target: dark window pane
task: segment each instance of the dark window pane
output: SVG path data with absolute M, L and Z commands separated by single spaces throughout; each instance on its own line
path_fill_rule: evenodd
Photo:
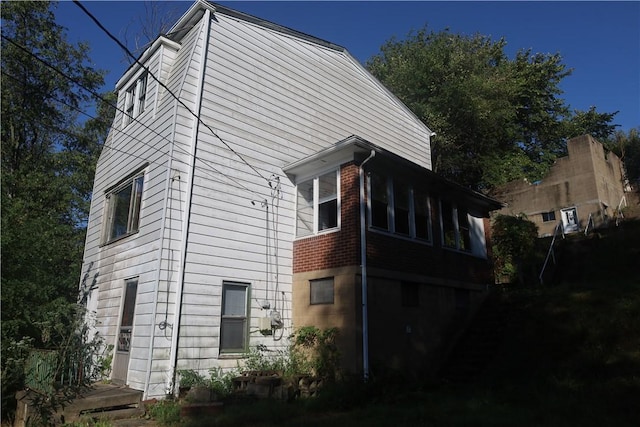
M 337 212 L 337 200 L 335 199 L 319 204 L 319 221 L 318 230 L 324 230 L 332 228 L 336 228 L 338 225 L 337 221 L 338 217 Z
M 132 188 L 132 184 L 130 184 L 110 196 L 110 201 L 112 204 L 112 222 L 111 226 L 110 239 L 116 238 L 127 233 L 127 230 L 129 222 L 129 216 Z
M 467 214 L 466 209 L 458 207 L 457 211 L 458 217 L 459 239 L 460 237 L 459 245 L 459 249 L 464 250 L 471 250 L 470 235 L 470 231 L 468 218 Z
M 453 209 L 452 205 L 448 202 L 442 200 L 441 205 L 442 212 L 441 212 L 443 228 L 443 245 L 449 247 L 456 247 L 456 237 L 455 228 L 453 220 Z
M 399 183 L 394 183 L 394 212 L 395 232 L 406 235 L 410 235 L 410 190 L 405 184 Z
M 228 318 L 223 318 L 221 321 L 221 331 L 220 346 L 221 350 L 230 350 L 243 351 L 245 348 L 245 343 L 246 319 Z
M 386 178 L 375 174 L 371 174 L 371 216 L 372 226 L 389 230 L 388 213 L 388 203 L 387 180 Z
M 428 196 L 422 193 L 416 192 L 414 194 L 415 224 L 416 238 L 430 240 L 429 217 L 429 205 Z

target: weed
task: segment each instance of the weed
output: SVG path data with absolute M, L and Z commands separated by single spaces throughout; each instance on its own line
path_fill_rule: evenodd
M 180 415 L 181 409 L 180 404 L 176 401 L 168 398 L 154 404 L 149 407 L 149 414 L 157 423 L 164 427 L 171 427 L 180 425 Z

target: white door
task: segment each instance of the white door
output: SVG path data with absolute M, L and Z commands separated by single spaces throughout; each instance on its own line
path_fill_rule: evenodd
M 563 225 L 565 233 L 575 232 L 579 230 L 579 227 L 577 215 L 577 210 L 574 206 L 573 208 L 567 208 L 561 210 Z
M 128 370 L 133 323 L 135 311 L 135 306 L 138 282 L 137 278 L 135 279 L 127 280 L 125 284 L 125 293 L 122 307 L 122 316 L 118 333 L 118 337 L 117 346 L 114 359 L 114 363 L 112 375 L 112 382 L 116 384 L 126 384 Z

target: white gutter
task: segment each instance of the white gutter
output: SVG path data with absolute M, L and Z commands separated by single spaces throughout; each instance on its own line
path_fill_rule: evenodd
M 181 257 L 180 264 L 181 272 L 178 277 L 175 302 L 175 315 L 172 333 L 171 349 L 170 354 L 170 367 L 165 391 L 168 396 L 174 394 L 175 388 L 176 369 L 178 358 L 178 343 L 180 327 L 182 303 L 186 265 L 186 260 L 187 240 L 190 221 L 191 203 L 193 191 L 197 145 L 200 121 L 195 117 L 194 125 L 192 129 L 192 136 L 190 158 L 190 163 L 191 170 L 188 176 L 185 215 L 183 221 L 181 240 Z M 202 50 L 202 57 L 200 62 L 198 90 L 199 95 L 196 100 L 195 110 L 199 118 L 201 107 L 203 94 L 205 73 L 209 41 L 211 18 L 211 11 L 207 9 L 202 20 L 205 24 Z
M 375 151 L 371 149 L 371 154 L 360 164 L 359 169 L 360 203 L 360 224 L 361 268 L 361 279 L 362 301 L 362 335 L 363 357 L 363 370 L 364 380 L 367 381 L 369 377 L 369 357 L 368 322 L 368 298 L 367 282 L 366 227 L 365 195 L 364 174 L 364 165 L 375 156 Z

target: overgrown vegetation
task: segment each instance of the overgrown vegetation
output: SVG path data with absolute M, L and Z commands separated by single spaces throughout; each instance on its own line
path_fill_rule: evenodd
M 525 283 L 525 264 L 531 264 L 535 259 L 536 251 L 535 253 L 538 231 L 537 226 L 524 216 L 497 215 L 492 222 L 492 246 L 495 276 L 509 283 L 516 282 L 522 285 Z
M 445 426 L 624 426 L 636 426 L 640 416 L 637 398 L 640 394 L 640 277 L 637 273 L 637 261 L 640 255 L 640 222 L 627 221 L 619 228 L 603 231 L 587 239 L 567 240 L 567 245 L 589 245 L 568 267 L 580 273 L 564 277 L 562 282 L 546 286 L 506 286 L 499 297 L 512 314 L 502 346 L 493 361 L 475 382 L 466 384 L 436 384 L 429 382 L 417 387 L 408 387 L 385 378 L 364 383 L 358 378 L 348 379 L 325 389 L 315 398 L 287 403 L 272 401 L 225 407 L 224 413 L 215 419 L 216 426 L 408 426 L 424 425 Z M 189 427 L 211 425 L 211 419 L 195 419 L 188 422 Z
M 171 427 L 181 425 L 180 408 L 180 404 L 176 400 L 170 399 L 166 399 L 150 405 L 148 412 L 151 417 L 161 426 L 166 427 Z
M 180 380 L 180 388 L 204 387 L 213 391 L 219 398 L 223 398 L 231 394 L 233 385 L 232 382 L 233 377 L 239 374 L 234 370 L 225 372 L 220 368 L 212 368 L 208 370 L 209 376 L 208 378 L 194 370 L 180 370 L 178 373 Z
M 2 20 L 1 131 L 1 177 L 2 327 L 1 331 L 2 373 L 2 418 L 11 417 L 15 408 L 15 392 L 23 387 L 23 369 L 32 348 L 59 351 L 57 374 L 61 374 L 62 364 L 84 334 L 76 321 L 78 313 L 77 299 L 86 223 L 96 161 L 113 115 L 113 109 L 103 105 L 95 119 L 80 120 L 79 111 L 95 107 L 96 101 L 90 93 L 80 86 L 96 92 L 103 84 L 104 71 L 92 68 L 87 44 L 69 44 L 64 28 L 56 24 L 54 14 L 55 4 L 47 2 L 21 2 L 7 1 L 0 4 Z M 59 390 L 64 396 L 71 389 Z
M 339 332 L 337 328 L 330 328 L 322 330 L 314 326 L 304 326 L 295 331 L 290 337 L 291 344 L 286 350 L 271 350 L 264 346 L 258 346 L 250 351 L 243 364 L 243 370 L 252 371 L 272 371 L 280 373 L 284 378 L 303 375 L 318 377 L 329 380 L 335 380 L 340 375 L 340 356 L 335 341 Z
M 56 337 L 55 341 L 51 342 L 46 350 L 34 348 L 32 340 L 24 339 L 4 351 L 10 358 L 4 362 L 2 373 L 3 400 L 15 397 L 9 393 L 17 384 L 31 390 L 27 396 L 31 413 L 28 425 L 49 425 L 55 421 L 55 412 L 63 407 L 94 382 L 105 378 L 110 369 L 111 347 L 105 347 L 102 339 L 99 335 L 90 336 L 86 314 L 83 308 L 77 305 L 71 307 L 68 312 L 61 310 L 42 327 L 46 334 Z M 11 407 L 8 401 L 5 406 Z

